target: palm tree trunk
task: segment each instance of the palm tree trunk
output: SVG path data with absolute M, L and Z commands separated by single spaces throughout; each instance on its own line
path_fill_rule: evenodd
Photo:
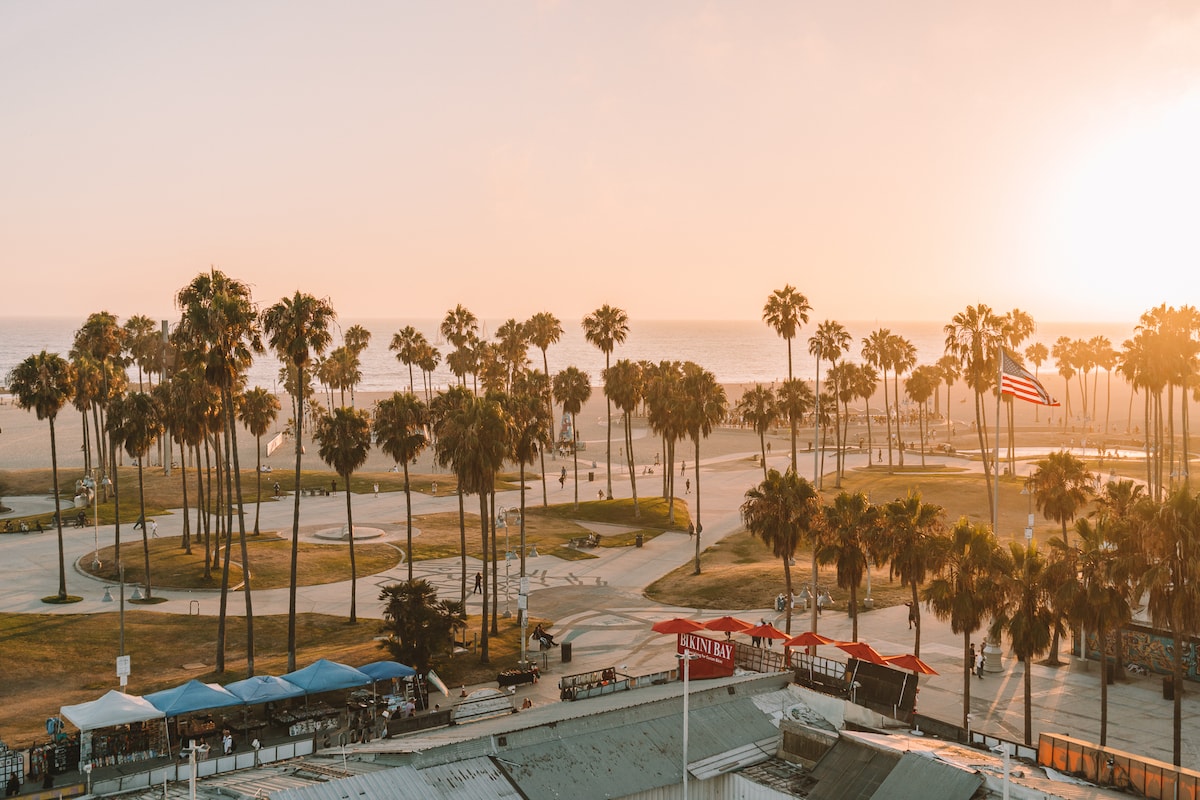
M 49 419 L 52 461 L 52 472 L 56 522 L 58 543 L 59 577 L 58 598 L 61 602 L 67 599 L 65 561 L 65 555 L 59 484 L 57 466 L 57 460 L 55 418 L 52 414 Z
M 797 453 L 797 436 L 796 419 L 791 413 L 789 416 L 791 455 L 791 468 L 793 472 L 797 472 L 798 468 Z M 788 352 L 788 375 L 789 383 L 793 378 L 793 362 L 792 355 L 791 338 L 786 339 Z
M 498 557 L 497 544 L 498 536 L 496 528 L 496 516 L 495 493 L 494 488 L 488 491 L 491 511 L 489 523 L 491 528 L 492 590 L 492 604 L 490 625 L 492 635 L 499 636 L 498 625 Z
M 767 478 L 768 469 L 766 459 L 765 436 L 765 430 L 759 430 L 760 446 L 760 460 L 762 467 L 764 482 Z
M 259 524 L 260 520 L 261 500 L 261 476 L 262 472 L 261 451 L 261 436 L 256 436 L 256 509 L 254 527 L 253 532 L 255 536 L 260 535 L 260 529 Z
M 578 439 L 576 430 L 572 449 L 574 477 L 574 508 L 577 512 L 579 506 L 578 467 L 577 450 Z
M 894 402 L 893 404 L 897 411 L 896 428 L 896 433 L 898 448 L 898 464 L 900 468 L 904 468 L 904 460 L 905 446 L 902 434 L 900 407 L 898 398 L 899 376 L 899 372 L 893 371 L 893 384 Z
M 408 461 L 407 458 L 404 462 L 404 487 L 406 502 L 406 554 L 408 578 L 410 585 L 413 580 L 412 533 L 412 517 L 411 496 L 410 477 Z
M 526 538 L 525 523 L 526 501 L 525 476 L 525 464 L 523 460 L 519 466 L 520 477 L 520 520 L 519 543 L 520 553 L 519 578 L 524 579 L 526 575 Z M 517 621 L 519 626 L 524 625 L 525 611 L 518 606 Z M 506 560 L 508 555 L 506 551 Z
M 1028 653 L 1023 661 L 1024 665 L 1024 677 L 1023 681 L 1024 689 L 1024 743 L 1029 747 L 1032 743 L 1032 694 L 1031 690 L 1032 678 L 1032 655 Z
M 189 509 L 189 499 L 187 487 L 186 465 L 187 455 L 186 444 L 180 439 L 181 460 L 180 469 L 183 508 L 182 515 L 182 546 L 186 554 L 192 555 Z
M 119 486 L 118 488 L 119 477 L 116 467 L 115 454 L 116 450 L 115 443 L 115 435 L 110 435 L 108 453 L 112 459 L 111 466 L 114 506 L 115 523 L 114 532 L 114 563 L 119 567 L 121 563 L 120 542 Z M 52 451 L 52 461 L 54 455 Z
M 459 482 L 457 492 L 458 496 L 460 535 L 460 585 L 461 597 L 460 601 L 465 607 L 467 594 L 467 548 L 465 524 L 464 496 L 461 489 L 461 482 Z
M 977 434 L 980 446 L 980 450 L 983 461 L 985 480 L 989 502 L 989 519 L 993 519 L 996 500 L 992 483 L 990 460 L 986 446 L 985 417 L 982 400 L 982 392 L 975 390 L 975 405 Z
M 234 484 L 232 488 L 235 494 L 230 496 L 236 498 L 237 515 L 243 578 L 243 591 L 245 603 L 247 647 L 247 677 L 252 677 L 254 673 L 255 652 L 254 643 L 251 569 L 248 557 L 247 534 L 245 521 L 241 471 L 236 434 L 236 425 L 232 392 L 226 389 L 228 450 L 232 454 L 233 464 L 232 475 Z M 256 469 L 256 473 L 261 484 L 261 470 Z M 353 549 L 351 545 L 351 561 L 353 567 Z M 347 492 L 350 487 L 347 480 Z
M 700 499 L 701 495 L 699 463 L 700 449 L 700 440 L 698 435 L 694 440 L 694 464 L 695 486 L 695 504 L 696 508 L 695 521 L 696 527 L 695 536 L 694 575 L 701 575 L 700 554 L 700 547 L 702 528 L 700 511 L 701 507 Z
M 885 400 L 885 419 L 887 427 L 888 461 L 888 469 L 890 475 L 894 472 L 892 456 L 892 425 L 890 409 L 891 406 L 888 393 L 887 370 L 881 368 L 884 398 Z
M 142 526 L 142 532 L 146 591 L 145 596 L 147 600 L 152 599 L 151 571 L 148 538 L 148 522 L 146 518 L 144 492 L 144 464 L 148 450 L 138 453 L 138 472 L 140 515 Z
M 224 535 L 224 558 L 222 564 L 222 574 L 219 607 L 219 616 L 217 640 L 216 671 L 222 673 L 225 669 L 225 654 L 229 579 L 232 542 L 232 528 L 226 528 Z M 219 528 L 218 533 L 218 540 L 222 536 Z M 222 548 L 217 548 L 219 553 Z
M 480 571 L 483 577 L 482 596 L 482 612 L 480 646 L 480 663 L 489 664 L 489 634 L 488 617 L 489 613 L 488 574 L 488 536 L 489 532 L 488 495 L 485 490 L 480 489 L 479 494 L 482 545 L 481 554 L 483 563 Z
M 351 594 L 349 623 L 357 624 L 356 604 L 357 592 L 357 578 L 354 536 L 354 530 L 350 484 L 351 473 L 347 473 L 342 476 L 346 487 L 346 497 L 349 551 L 351 570 Z
M 633 454 L 633 443 L 631 431 L 631 420 L 630 418 L 631 410 L 625 412 L 624 416 L 625 422 L 625 447 L 627 464 L 629 471 L 635 520 L 640 518 L 640 509 L 639 505 L 636 485 L 635 462 Z M 524 521 L 524 514 L 522 514 L 522 526 Z
M 1107 730 L 1108 695 L 1108 676 L 1110 672 L 1108 657 L 1107 637 L 1102 626 L 1097 626 L 1096 633 L 1100 652 L 1101 674 L 1100 678 L 1101 688 L 1100 743 L 1100 748 L 1105 747 Z
M 297 395 L 293 397 L 293 412 L 296 425 L 293 510 L 293 525 L 290 558 L 288 632 L 288 672 L 296 670 L 296 625 L 298 566 L 298 541 L 300 518 L 303 412 L 302 402 L 305 383 L 304 370 L 302 366 L 297 367 Z
M 962 728 L 969 733 L 970 728 L 969 723 L 970 693 L 971 685 L 970 681 L 973 667 L 970 656 L 970 631 L 963 631 L 963 693 Z
M 1181 730 L 1182 716 L 1183 672 L 1182 655 L 1184 647 L 1179 620 L 1172 620 L 1173 642 L 1173 657 L 1172 670 L 1173 692 L 1173 765 L 1177 767 L 1182 766 L 1181 757 L 1182 751 Z

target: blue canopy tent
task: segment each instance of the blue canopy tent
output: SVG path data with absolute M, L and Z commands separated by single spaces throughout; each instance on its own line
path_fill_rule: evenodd
M 203 683 L 193 679 L 178 687 L 145 695 L 144 698 L 168 717 L 173 717 L 195 711 L 212 709 L 244 704 L 241 698 L 224 688 Z
M 359 670 L 347 665 L 322 659 L 302 669 L 285 674 L 282 678 L 298 687 L 306 694 L 312 694 L 367 685 L 372 682 L 372 678 Z
M 230 692 L 240 698 L 245 704 L 256 704 L 302 696 L 306 691 L 302 688 L 297 686 L 282 678 L 273 676 L 254 676 L 249 678 L 229 684 L 225 688 Z
M 412 668 L 395 661 L 384 660 L 369 663 L 358 668 L 362 672 L 369 676 L 372 681 L 376 681 L 414 676 L 417 672 Z

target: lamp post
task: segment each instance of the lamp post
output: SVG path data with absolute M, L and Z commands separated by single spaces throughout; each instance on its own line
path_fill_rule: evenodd
M 510 597 L 510 564 L 513 558 L 513 553 L 511 552 L 509 540 L 509 528 L 507 522 L 507 510 L 504 506 L 498 510 L 496 523 L 498 527 L 503 527 L 505 535 L 505 610 L 502 616 L 507 619 L 511 618 Z
M 1028 508 L 1027 525 L 1025 529 L 1025 538 L 1027 542 L 1032 541 L 1033 537 L 1034 516 L 1033 509 L 1033 502 L 1034 498 L 1031 486 L 1031 476 L 1027 476 L 1024 486 L 1020 494 L 1028 496 Z
M 92 481 L 91 494 L 94 512 L 94 550 L 92 566 L 93 572 L 98 572 L 101 567 L 101 563 L 98 557 L 98 520 L 99 494 L 98 496 L 99 485 L 96 476 L 96 472 L 93 468 L 92 475 Z
M 676 658 L 683 663 L 683 681 L 684 685 L 683 700 L 683 734 L 682 743 L 683 765 L 683 800 L 688 800 L 688 766 L 689 714 L 689 686 L 690 662 L 698 658 L 698 654 L 685 649 L 683 653 L 676 654 Z

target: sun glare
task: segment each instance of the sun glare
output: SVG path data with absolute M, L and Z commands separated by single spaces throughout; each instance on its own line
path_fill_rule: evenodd
M 1195 91 L 1080 151 L 1067 168 L 1049 215 L 1052 260 L 1043 278 L 1047 284 L 1057 283 L 1059 294 L 1084 298 L 1095 313 L 1115 312 L 1127 317 L 1162 302 L 1176 303 L 1173 294 L 1183 287 L 1178 280 L 1200 267 L 1200 91 Z

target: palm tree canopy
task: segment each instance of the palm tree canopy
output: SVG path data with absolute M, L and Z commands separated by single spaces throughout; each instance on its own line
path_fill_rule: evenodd
M 605 304 L 584 318 L 582 324 L 586 340 L 608 356 L 613 350 L 616 345 L 624 342 L 629 332 L 628 315 L 624 310 Z
M 378 401 L 375 406 L 374 423 L 375 438 L 380 449 L 398 463 L 406 463 L 417 457 L 428 445 L 427 427 L 430 421 L 430 413 L 428 407 L 412 393 L 395 392 L 391 397 Z
M 811 483 L 791 470 L 783 473 L 771 468 L 764 481 L 747 491 L 740 509 L 743 522 L 750 533 L 763 541 L 777 558 L 791 558 L 802 541 L 812 535 L 819 522 L 821 511 L 819 494 Z
M 43 350 L 38 354 L 30 356 L 15 367 L 8 377 L 9 388 L 21 409 L 34 411 L 38 420 L 54 419 L 62 408 L 70 399 L 74 390 L 75 373 L 72 364 L 58 354 Z
M 254 437 L 258 438 L 266 434 L 275 422 L 281 408 L 278 398 L 266 389 L 261 387 L 256 387 L 241 395 L 238 401 L 238 418 Z
M 588 374 L 573 366 L 569 366 L 555 375 L 552 382 L 554 399 L 573 417 L 581 411 L 584 403 L 590 398 L 592 391 Z
M 305 366 L 312 360 L 314 352 L 318 357 L 325 352 L 332 340 L 331 328 L 336 318 L 336 313 L 328 301 L 298 291 L 290 298 L 284 298 L 267 309 L 262 316 L 263 327 L 271 347 L 282 360 L 298 367 Z
M 1038 467 L 1029 479 L 1037 508 L 1047 518 L 1065 525 L 1075 517 L 1091 496 L 1092 478 L 1085 465 L 1079 458 L 1065 451 L 1059 451 L 1036 463 Z
M 800 325 L 809 321 L 809 314 L 811 307 L 806 297 L 789 284 L 782 289 L 775 290 L 768 298 L 763 310 L 763 320 L 782 338 L 789 340 L 795 337 Z
M 502 464 L 509 450 L 511 419 L 496 399 L 491 397 L 476 397 L 466 394 L 457 399 L 449 401 L 444 414 L 439 417 L 435 449 L 439 464 L 454 469 L 464 493 L 477 494 L 489 492 L 493 487 L 495 474 Z
M 341 407 L 333 409 L 332 413 L 321 416 L 316 422 L 314 435 L 319 444 L 319 454 L 322 460 L 339 474 L 347 478 L 365 463 L 371 446 L 371 433 L 369 417 L 366 412 L 355 408 Z

